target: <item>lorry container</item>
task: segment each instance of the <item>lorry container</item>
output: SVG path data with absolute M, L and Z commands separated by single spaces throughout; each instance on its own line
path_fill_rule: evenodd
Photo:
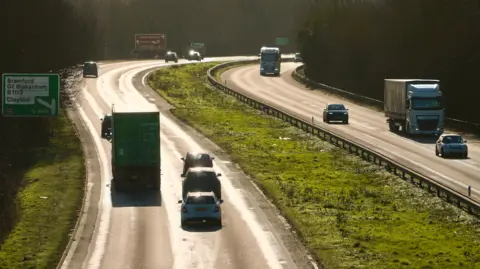
M 444 118 L 443 95 L 440 89 L 440 81 L 433 79 L 385 79 L 384 96 L 384 111 L 390 131 L 395 132 L 401 131 L 410 135 L 439 135 L 443 133 L 444 129 Z
M 115 106 L 112 110 L 112 134 L 111 161 L 113 178 L 112 185 L 115 190 L 124 190 L 128 191 L 138 189 L 142 190 L 147 189 L 160 190 L 161 182 L 160 176 L 161 172 L 160 141 L 160 114 L 156 107 L 142 111 Z

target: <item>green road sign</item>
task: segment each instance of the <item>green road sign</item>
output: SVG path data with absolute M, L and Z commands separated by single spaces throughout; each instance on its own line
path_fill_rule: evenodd
M 278 46 L 283 46 L 288 45 L 289 41 L 289 39 L 287 38 L 276 38 L 275 43 Z
M 52 73 L 40 74 L 21 73 L 9 74 L 7 73 L 2 75 L 2 114 L 6 117 L 45 117 L 58 116 L 59 112 L 59 107 L 60 79 L 59 74 Z

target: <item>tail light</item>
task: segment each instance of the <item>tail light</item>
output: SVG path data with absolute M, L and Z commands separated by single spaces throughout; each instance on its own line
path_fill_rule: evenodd
M 182 212 L 187 213 L 188 213 L 188 209 L 184 206 L 182 208 Z
M 216 205 L 214 211 L 215 212 L 219 212 L 220 210 L 220 206 L 218 205 Z

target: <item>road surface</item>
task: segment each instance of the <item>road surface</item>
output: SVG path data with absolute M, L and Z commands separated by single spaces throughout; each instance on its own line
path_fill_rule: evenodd
M 314 268 L 302 246 L 296 242 L 295 238 L 271 205 L 245 176 L 230 163 L 227 157 L 217 154 L 214 168 L 221 174 L 224 202 L 223 207 L 223 227 L 217 229 L 209 228 L 188 228 L 184 229 L 180 227 L 180 207 L 177 203 L 181 196 L 181 172 L 183 164 L 180 159 L 186 151 L 203 148 L 211 152 L 219 152 L 212 143 L 197 134 L 190 134 L 189 129 L 174 119 L 168 111 L 170 106 L 144 84 L 146 74 L 157 67 L 167 65 L 162 61 L 137 61 L 100 64 L 99 79 L 85 79 L 82 87 L 76 97 L 77 111 L 83 122 L 83 127 L 79 126 L 80 133 L 90 133 L 89 141 L 95 149 L 89 158 L 91 169 L 89 181 L 88 188 L 87 211 L 84 215 L 74 243 L 71 248 L 62 268 L 115 269 L 137 268 L 142 269 L 176 268 L 183 269 L 273 268 Z M 138 197 L 134 196 L 120 195 L 111 196 L 110 187 L 110 142 L 100 139 L 100 118 L 111 111 L 112 104 L 128 104 L 140 108 L 154 104 L 161 110 L 162 196 L 143 195 Z
M 301 64 L 293 63 L 282 63 L 282 72 L 280 77 L 264 77 L 259 75 L 259 65 L 250 65 L 231 69 L 221 75 L 223 81 L 227 81 L 229 87 L 239 92 L 243 93 L 309 121 L 314 117 L 315 123 L 321 127 L 339 134 L 391 158 L 400 163 L 455 189 L 464 194 L 468 193 L 468 186 L 472 186 L 472 197 L 480 202 L 480 141 L 476 138 L 467 135 L 469 150 L 469 159 L 464 160 L 444 159 L 434 155 L 434 139 L 412 139 L 400 136 L 389 131 L 384 115 L 380 112 L 358 105 L 341 98 L 330 95 L 320 91 L 308 89 L 296 81 L 291 76 L 292 71 Z M 322 113 L 327 103 L 344 103 L 349 110 L 349 125 L 322 123 Z

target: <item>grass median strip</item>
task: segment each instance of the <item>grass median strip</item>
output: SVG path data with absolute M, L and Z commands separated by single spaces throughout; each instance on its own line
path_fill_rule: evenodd
M 480 222 L 462 211 L 382 170 L 323 141 L 249 107 L 209 86 L 206 81 L 206 71 L 219 63 L 206 63 L 164 68 L 152 74 L 148 79 L 149 84 L 163 97 L 176 107 L 172 112 L 179 118 L 196 128 L 229 153 L 232 157 L 267 193 L 296 227 L 307 245 L 327 268 L 476 268 L 480 260 L 480 244 L 477 238 L 480 234 Z
M 0 268 L 17 269 L 48 269 L 55 268 L 68 242 L 70 233 L 76 223 L 78 211 L 81 206 L 84 188 L 85 168 L 82 147 L 73 127 L 65 114 L 63 114 L 54 120 L 54 136 L 47 147 L 36 149 L 28 153 L 34 156 L 36 164 L 27 171 L 22 181 L 23 189 L 18 193 L 19 219 L 12 231 L 0 248 Z

